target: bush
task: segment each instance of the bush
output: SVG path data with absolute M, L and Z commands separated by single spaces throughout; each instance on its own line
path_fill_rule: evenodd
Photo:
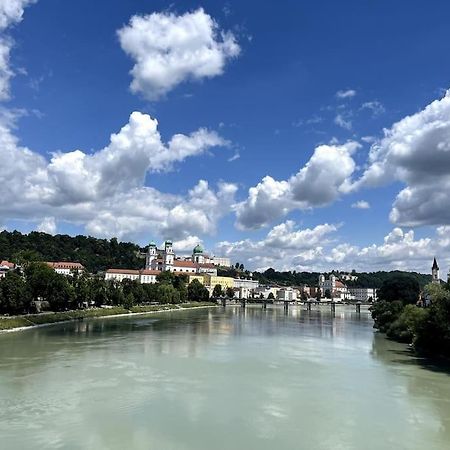
M 418 330 L 423 322 L 427 317 L 429 313 L 429 310 L 412 305 L 406 305 L 400 315 L 387 329 L 387 337 L 400 341 L 400 342 L 411 343 L 417 335 Z

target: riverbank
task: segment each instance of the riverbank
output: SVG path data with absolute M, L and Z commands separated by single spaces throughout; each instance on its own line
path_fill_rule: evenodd
M 129 310 L 121 307 L 107 308 L 100 308 L 52 313 L 46 313 L 18 316 L 4 317 L 0 317 L 0 333 L 5 332 L 15 332 L 38 327 L 51 325 L 57 323 L 67 322 L 89 318 L 128 317 L 163 312 L 186 310 L 200 308 L 206 308 L 218 306 L 214 303 L 210 302 L 190 302 L 192 303 L 143 306 L 134 306 Z

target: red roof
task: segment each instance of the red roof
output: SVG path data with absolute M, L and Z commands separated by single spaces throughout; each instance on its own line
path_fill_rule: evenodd
M 201 263 L 203 264 L 198 264 L 199 267 L 206 268 L 210 268 L 214 269 L 217 267 L 213 264 L 211 263 Z
M 338 281 L 335 282 L 335 287 L 342 288 L 346 287 L 342 282 Z
M 140 273 L 143 275 L 157 275 L 161 273 L 161 271 L 155 270 L 150 270 L 145 269 L 140 271 Z
M 51 267 L 55 269 L 76 269 L 80 270 L 84 269 L 84 267 L 81 263 L 75 262 L 47 262 L 47 264 Z
M 10 262 L 6 260 L 4 260 L 0 262 L 0 267 L 8 267 L 9 269 L 13 269 L 15 266 L 15 264 Z
M 126 274 L 135 275 L 139 275 L 139 270 L 121 269 L 109 269 L 105 272 L 107 273 Z
M 187 261 L 175 260 L 174 262 L 174 266 L 177 267 L 184 267 L 197 268 L 198 265 L 197 264 L 192 262 L 193 261 Z

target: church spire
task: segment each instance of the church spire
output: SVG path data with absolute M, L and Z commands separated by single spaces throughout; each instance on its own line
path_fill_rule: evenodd
M 433 270 L 439 270 L 439 268 L 435 257 L 434 259 L 432 269 Z

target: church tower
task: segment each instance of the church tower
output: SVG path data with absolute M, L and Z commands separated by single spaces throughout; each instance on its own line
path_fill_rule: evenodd
M 155 242 L 151 241 L 149 245 L 148 250 L 146 256 L 146 260 L 145 269 L 150 270 L 153 268 L 154 261 L 156 261 L 157 255 L 157 248 Z
M 166 240 L 165 243 L 164 261 L 163 270 L 173 272 L 174 268 L 174 258 L 173 245 L 171 240 Z
M 204 262 L 204 258 L 203 249 L 199 243 L 193 250 L 192 259 L 192 261 L 196 263 L 203 264 Z
M 439 271 L 439 267 L 437 263 L 436 258 L 434 258 L 432 269 L 432 283 L 439 284 L 440 282 Z

